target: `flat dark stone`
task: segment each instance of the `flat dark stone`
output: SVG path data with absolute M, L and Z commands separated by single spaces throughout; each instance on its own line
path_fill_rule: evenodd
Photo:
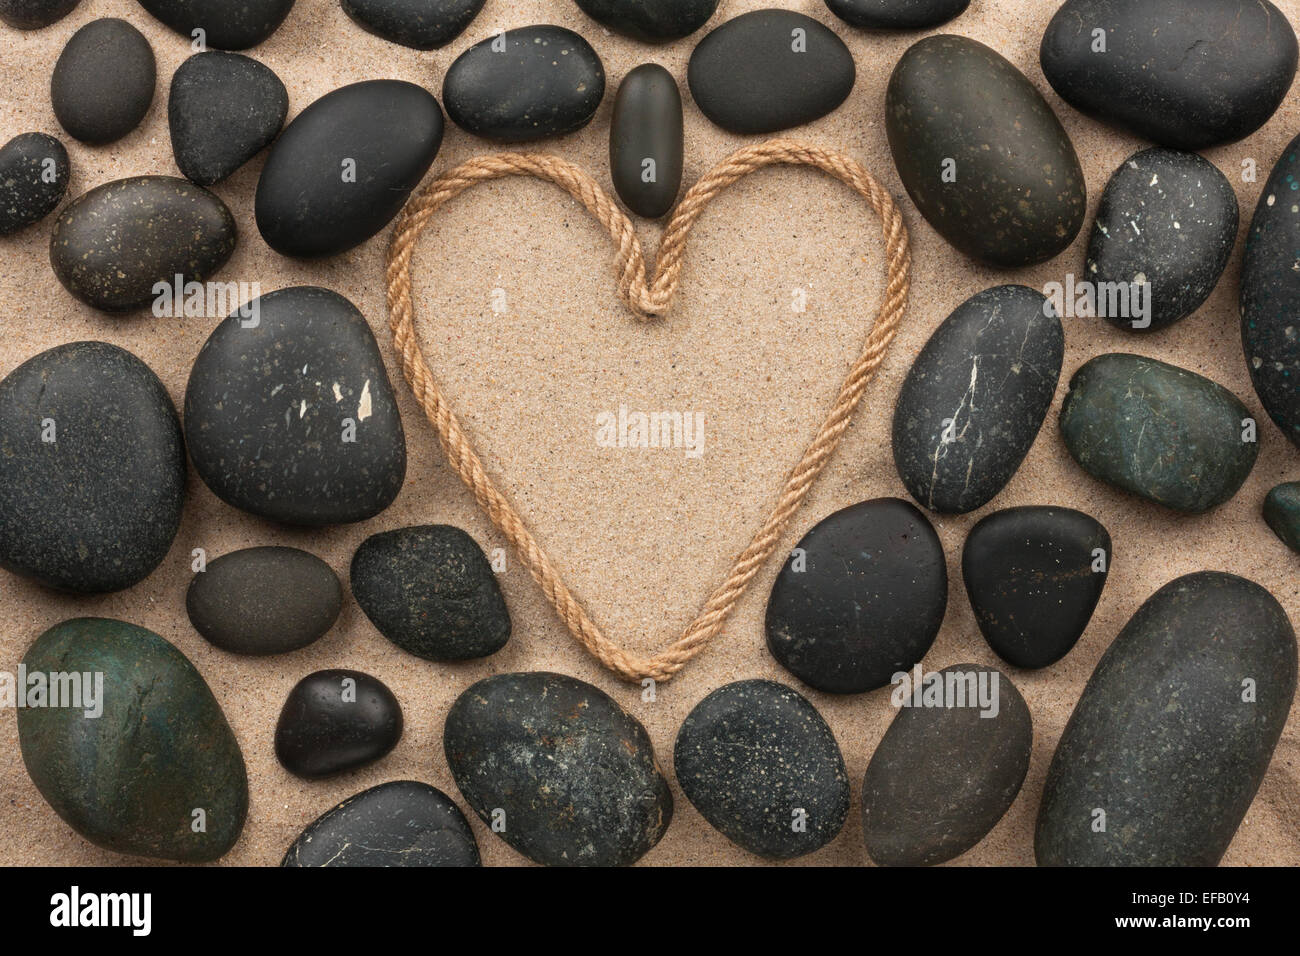
M 440 48 L 452 41 L 465 30 L 483 8 L 485 0 L 342 0 L 342 8 L 351 19 L 365 30 L 392 42 L 416 49 L 426 50 Z
M 55 65 L 51 80 L 51 101 L 57 119 L 70 136 L 89 145 L 104 145 L 120 139 L 136 128 L 146 115 L 153 100 L 156 76 L 155 58 L 148 40 L 127 21 L 115 18 L 102 18 L 83 25 L 68 41 Z
M 1300 377 L 1300 272 L 1295 267 L 1300 241 L 1300 136 L 1285 147 L 1262 191 L 1247 235 L 1240 285 L 1241 331 L 1243 347 L 1254 388 L 1267 413 L 1290 441 L 1300 446 L 1300 391 L 1295 386 Z
M 587 125 L 602 100 L 605 89 L 605 71 L 599 56 L 586 40 L 574 32 L 558 26 L 542 25 L 517 28 L 486 39 L 465 50 L 446 71 L 442 91 L 449 118 L 467 132 L 501 142 L 525 142 L 573 132 Z
M 851 506 L 826 517 L 805 534 L 776 578 L 767 604 L 765 625 L 768 648 L 778 662 L 798 678 L 818 690 L 834 693 L 859 693 L 887 685 L 895 672 L 907 670 L 922 659 L 934 641 L 944 617 L 947 600 L 947 568 L 940 540 L 923 514 L 910 503 L 896 498 L 879 498 Z
M 610 169 L 612 181 L 620 199 L 637 215 L 653 219 L 666 215 L 675 202 L 681 185 L 684 159 L 683 118 L 680 93 L 671 74 L 659 64 L 644 64 L 631 70 L 620 84 L 614 103 L 610 132 Z
M 254 655 L 286 653 L 307 646 L 323 636 L 335 623 L 342 606 L 342 587 L 334 570 L 317 556 L 291 547 L 255 547 L 227 553 L 209 562 L 203 571 L 195 574 L 187 593 L 186 605 L 189 618 L 195 629 L 213 645 L 232 653 Z
M 376 678 L 359 671 L 332 669 L 312 673 L 295 684 L 282 708 L 275 730 L 275 753 L 280 763 L 293 774 L 308 779 L 320 778 L 368 765 L 388 754 L 400 740 L 403 730 L 403 715 L 398 701 L 388 687 Z
M 281 867 L 469 867 L 481 865 L 475 838 L 461 811 L 449 797 L 430 785 L 413 781 L 393 781 L 373 787 L 349 798 L 311 823 L 288 849 Z
M 1123 299 L 1096 294 L 1095 313 L 1118 328 L 1153 331 L 1164 328 L 1192 314 L 1204 303 L 1218 282 L 1235 245 L 1238 226 L 1238 206 L 1232 186 L 1217 167 L 1197 154 L 1156 147 L 1131 155 L 1111 177 L 1100 201 L 1089 243 L 1084 278 L 1094 284 L 1146 285 L 1147 315 L 1137 315 L 1131 299 L 1126 311 Z
M 1287 547 L 1300 554 L 1300 482 L 1289 482 L 1277 485 L 1268 492 L 1263 505 L 1263 515 L 1267 524 Z
M 242 50 L 259 44 L 268 38 L 278 29 L 294 5 L 294 0 L 140 0 L 140 5 L 173 30 L 193 41 L 195 29 L 202 29 L 206 46 L 227 50 Z
M 0 566 L 53 588 L 80 593 L 100 593 L 126 589 L 147 577 L 164 559 L 179 528 L 186 478 L 180 423 L 167 391 L 152 371 L 131 353 L 104 342 L 77 342 L 54 347 L 24 362 L 0 383 Z
M 187 178 L 206 187 L 227 178 L 276 138 L 283 125 L 288 109 L 288 94 L 282 82 L 269 67 L 240 54 L 213 51 L 194 55 L 182 63 L 171 78 L 168 112 L 172 149 L 178 167 Z
M 955 18 L 965 11 L 971 0 L 825 0 L 830 11 L 842 20 L 856 27 L 885 30 L 925 29 L 943 24 Z
M 1297 40 L 1285 14 L 1265 0 L 1067 0 L 1049 23 L 1041 44 L 1040 61 L 1047 80 L 1062 98 L 1078 109 L 1153 142 L 1176 149 L 1196 150 L 1240 139 L 1260 128 L 1283 102 L 1297 68 Z M 1098 31 L 1104 31 L 1105 50 L 1098 50 Z
M 688 36 L 704 25 L 717 9 L 718 0 L 656 0 L 649 2 L 642 0 L 577 0 L 577 4 L 587 15 L 612 30 L 645 42 L 660 43 Z
M 473 538 L 461 529 L 446 524 L 403 528 L 370 536 L 356 550 L 351 565 L 351 589 L 358 604 L 383 636 L 410 653 L 432 661 L 459 661 L 488 656 L 504 647 L 511 633 L 511 619 L 491 564 Z
M 257 325 L 238 310 L 218 325 L 194 362 L 185 397 L 185 426 L 188 447 L 197 472 L 212 491 L 229 504 L 273 521 L 312 527 L 360 521 L 382 512 L 400 491 L 406 472 L 405 440 L 396 401 L 379 349 L 366 320 L 347 299 L 327 289 L 291 286 L 256 299 Z
M 886 128 L 893 158 L 904 187 L 922 215 L 954 247 L 977 261 L 1002 268 L 1016 268 L 1049 260 L 1066 249 L 1078 233 L 1085 218 L 1086 192 L 1082 170 L 1070 138 L 1041 94 L 1017 68 L 989 47 L 964 37 L 937 34 L 915 43 L 901 58 L 890 77 L 886 97 Z
M 964 513 L 982 506 L 1000 492 L 1015 474 L 1037 436 L 1055 394 L 1063 356 L 1064 336 L 1060 321 L 1042 293 L 1015 285 L 990 288 L 965 301 L 940 325 L 919 354 L 901 388 L 893 417 L 892 446 L 897 471 L 912 496 L 929 510 L 946 513 Z
M 1043 668 L 1064 657 L 1081 637 L 1100 598 L 1110 568 L 1112 540 L 1104 527 L 1090 515 L 1064 507 L 1028 506 L 994 512 L 981 519 L 968 534 L 962 554 L 963 579 L 979 627 L 990 646 L 1004 660 L 1018 668 Z
M 67 191 L 70 175 L 70 166 L 67 151 L 58 139 L 43 133 L 33 132 L 17 135 L 0 149 L 0 236 L 7 236 L 42 219 L 55 209 Z
M 1028 770 L 1032 747 L 1032 719 L 1025 701 L 1010 679 L 996 669 L 969 663 L 953 665 L 923 677 L 919 688 L 899 682 L 892 695 L 899 711 L 872 756 L 863 780 L 862 821 L 867 852 L 877 864 L 889 866 L 928 866 L 951 860 L 975 846 L 990 832 L 1014 802 Z
M 144 308 L 155 302 L 157 283 L 173 284 L 179 274 L 183 284 L 206 281 L 225 265 L 237 244 L 237 229 L 230 211 L 217 196 L 186 180 L 165 176 L 141 176 L 107 182 L 88 191 L 64 207 L 54 224 L 50 241 L 50 262 L 57 278 L 72 295 L 91 306 L 105 312 L 125 312 Z
M 217 701 L 199 673 L 180 651 L 151 631 L 116 620 L 84 618 L 65 621 L 42 634 L 22 657 L 27 674 L 78 674 L 95 686 L 89 675 L 103 675 L 98 695 L 99 716 L 87 717 L 85 706 L 27 706 L 17 711 L 19 744 L 28 773 L 43 797 L 64 821 L 91 843 L 117 853 L 188 862 L 212 861 L 224 855 L 238 841 L 248 809 L 248 787 L 244 761 L 237 741 Z
M 798 12 L 778 9 L 764 9 L 743 14 L 721 24 L 702 39 L 691 54 L 687 75 L 691 94 L 704 115 L 721 128 L 740 134 L 771 133 L 811 122 L 832 112 L 844 102 L 855 84 L 856 70 L 852 55 L 842 40 L 822 23 Z
M 672 818 L 673 799 L 644 727 L 600 689 L 571 677 L 545 672 L 497 674 L 473 684 L 455 701 L 447 715 L 443 738 L 447 761 L 461 793 L 475 813 L 517 851 L 544 865 L 614 866 L 633 863 L 660 841 Z
M 1232 498 L 1250 473 L 1258 453 L 1258 441 L 1246 440 L 1251 413 L 1231 391 L 1195 373 L 1142 356 L 1113 353 L 1095 357 L 1075 372 L 1061 410 L 1060 429 L 1067 448 L 1078 463 L 1094 477 L 1169 508 L 1188 513 L 1203 513 Z
M 674 750 L 675 775 L 681 790 L 707 821 L 740 847 L 771 859 L 791 859 L 818 850 L 837 836 L 847 816 L 850 796 L 848 778 L 840 749 L 829 726 L 808 699 L 784 685 L 769 680 L 748 680 L 728 684 L 710 693 L 690 712 L 679 730 Z
M 286 256 L 321 257 L 348 251 L 378 233 L 395 217 L 428 170 L 441 145 L 444 124 L 441 110 L 435 98 L 420 86 L 400 80 L 371 80 L 344 86 L 316 100 L 291 121 L 270 152 L 256 189 L 255 210 L 259 232 L 271 247 Z
M 1296 689 L 1297 657 L 1295 633 L 1285 611 L 1267 590 L 1243 578 L 1206 570 L 1181 577 L 1160 588 L 1139 609 L 1102 656 L 1066 726 L 1047 774 L 1037 825 L 1035 847 L 1038 865 L 1111 866 L 1216 866 L 1256 795 L 1288 716 Z
M 53 24 L 67 15 L 76 8 L 80 0 L 0 0 L 0 20 L 17 29 L 26 30 L 40 29 Z

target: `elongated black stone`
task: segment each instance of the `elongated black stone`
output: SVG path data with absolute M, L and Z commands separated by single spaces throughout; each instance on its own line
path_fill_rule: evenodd
M 57 61 L 51 79 L 51 101 L 55 114 L 63 128 L 74 138 L 90 145 L 102 145 L 116 141 L 136 128 L 149 110 L 155 91 L 156 69 L 152 48 L 146 38 L 127 21 L 116 18 L 105 18 L 92 21 L 79 29 L 68 41 Z
M 658 218 L 667 213 L 676 200 L 681 183 L 684 158 L 683 123 L 681 96 L 671 74 L 659 64 L 644 64 L 633 69 L 623 80 L 616 95 L 610 129 L 610 166 L 613 183 L 619 196 L 635 214 L 648 218 Z
M 32 132 L 18 135 L 0 148 L 0 236 L 7 236 L 42 219 L 55 209 L 66 193 L 70 177 L 70 167 L 66 148 L 55 138 L 43 133 Z

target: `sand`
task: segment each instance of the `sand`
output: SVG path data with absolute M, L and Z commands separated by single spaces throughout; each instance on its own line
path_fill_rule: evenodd
M 810 169 L 758 172 L 722 195 L 700 221 L 687 255 L 681 293 L 667 322 L 638 324 L 616 299 L 608 237 L 579 205 L 545 183 L 515 180 L 480 186 L 445 208 L 416 255 L 416 317 L 435 370 L 498 480 L 606 632 L 633 650 L 649 653 L 675 638 L 744 545 L 821 418 L 879 306 L 885 263 L 873 213 L 851 191 Z M 387 232 L 345 255 L 306 265 L 273 254 L 256 232 L 251 205 L 262 156 L 215 189 L 238 219 L 242 241 L 220 278 L 273 288 L 318 283 L 348 296 L 371 321 L 398 389 L 411 458 L 405 488 L 386 513 L 359 525 L 309 532 L 280 529 L 224 505 L 191 472 L 183 524 L 167 559 L 150 578 L 126 592 L 94 598 L 60 596 L 0 572 L 0 669 L 12 671 L 35 636 L 68 616 L 111 615 L 155 630 L 192 659 L 222 703 L 248 760 L 252 804 L 242 837 L 224 864 L 275 865 L 304 825 L 351 794 L 389 779 L 422 779 L 461 801 L 441 749 L 441 726 L 450 702 L 473 681 L 497 672 L 545 668 L 598 684 L 645 724 L 669 774 L 674 734 L 688 711 L 716 686 L 755 676 L 797 684 L 766 652 L 761 618 L 779 559 L 764 567 L 718 640 L 651 701 L 607 673 L 574 642 L 513 555 L 501 579 L 515 625 L 505 650 L 481 662 L 443 667 L 404 654 L 380 636 L 350 599 L 335 629 L 309 649 L 270 659 L 241 659 L 213 648 L 191 628 L 183 608 L 192 548 L 213 556 L 256 544 L 293 544 L 323 556 L 344 578 L 354 548 L 369 534 L 410 524 L 444 522 L 464 527 L 489 551 L 506 546 L 453 475 L 393 362 L 381 275 Z M 980 637 L 960 580 L 960 550 L 967 531 L 988 510 L 1024 504 L 1067 504 L 1099 517 L 1114 537 L 1113 570 L 1091 625 L 1065 660 L 1038 672 L 1010 671 L 1033 712 L 1032 766 L 1017 801 L 991 834 L 955 864 L 1032 865 L 1032 831 L 1047 766 L 1071 709 L 1100 655 L 1142 601 L 1172 577 L 1202 569 L 1228 570 L 1265 584 L 1300 622 L 1299 560 L 1264 525 L 1259 506 L 1272 484 L 1300 477 L 1296 450 L 1267 419 L 1250 385 L 1237 330 L 1240 245 L 1217 291 L 1197 314 L 1165 331 L 1138 338 L 1091 318 L 1067 318 L 1063 377 L 1043 431 L 1017 475 L 991 505 L 969 515 L 933 519 L 949 559 L 948 615 L 924 666 L 1000 662 Z M 1090 479 L 1068 456 L 1055 422 L 1070 373 L 1093 355 L 1119 349 L 1159 358 L 1207 375 L 1242 396 L 1260 423 L 1260 460 L 1240 494 L 1208 516 L 1178 517 Z M 907 200 L 889 155 L 883 124 L 884 85 L 899 55 L 922 34 L 867 35 L 835 20 L 819 0 L 782 0 L 832 27 L 849 45 L 859 66 L 856 87 L 841 109 L 789 135 L 849 153 L 870 168 L 901 204 L 914 242 L 913 301 L 896 340 L 841 447 L 781 543 L 782 552 L 827 513 L 868 498 L 906 495 L 889 454 L 889 417 L 903 377 L 930 332 L 965 298 L 991 285 L 1015 281 L 1037 288 L 1082 269 L 1087 231 L 1058 259 L 1030 270 L 994 271 L 971 264 L 940 239 Z M 325 92 L 354 80 L 395 77 L 440 90 L 443 71 L 469 45 L 499 29 L 551 21 L 583 32 L 605 60 L 610 88 L 592 124 L 575 135 L 537 145 L 582 165 L 608 187 L 607 140 L 615 83 L 639 62 L 660 61 L 680 81 L 686 106 L 686 184 L 748 139 L 713 128 L 688 98 L 684 71 L 694 38 L 657 48 L 612 35 L 565 0 L 491 0 L 464 36 L 440 52 L 413 52 L 360 31 L 333 0 L 299 0 L 282 29 L 252 54 L 276 70 L 289 88 L 292 116 Z M 158 58 L 159 92 L 142 127 L 112 146 L 91 149 L 68 139 L 76 195 L 109 179 L 138 174 L 176 174 L 166 123 L 166 85 L 190 47 L 129 0 L 85 0 L 70 18 L 33 34 L 0 29 L 0 140 L 33 129 L 62 136 L 48 101 L 49 74 L 66 38 L 95 16 L 125 16 L 148 36 Z M 136 352 L 157 372 L 179 406 L 193 359 L 218 319 L 110 318 L 79 304 L 58 285 L 47 264 L 48 220 L 0 242 L 0 376 L 43 349 L 69 341 L 100 338 Z M 324 782 L 302 782 L 278 766 L 271 747 L 276 716 L 291 686 L 308 672 L 333 666 L 364 670 L 388 683 L 403 704 L 407 732 L 395 751 L 377 764 Z M 1090 217 L 1110 172 L 1144 143 L 1079 115 L 1049 91 L 1036 52 L 1055 0 L 979 0 L 947 28 L 994 46 L 1045 92 L 1073 139 L 1086 170 Z M 114 865 L 135 862 L 87 844 L 53 813 L 30 782 L 19 756 L 14 712 L 0 712 L 0 863 Z M 1267 776 L 1223 862 L 1240 866 L 1300 863 L 1300 723 L 1295 709 Z M 845 756 L 856 799 L 841 835 L 801 864 L 865 864 L 857 794 L 870 755 L 894 715 L 886 691 L 841 698 L 799 687 L 829 720 Z M 622 404 L 639 411 L 691 411 L 705 415 L 705 454 L 597 447 L 595 417 Z M 1271 165 L 1300 125 L 1300 100 L 1294 91 L 1268 125 L 1243 143 L 1206 151 L 1237 189 L 1244 230 Z M 712 829 L 675 788 L 676 820 L 643 865 L 759 864 Z M 495 147 L 450 126 L 432 174 Z M 472 819 L 487 865 L 528 862 Z M 764 2 L 723 0 L 711 26 Z M 652 255 L 660 226 L 639 221 L 641 241 Z M 1300 0 L 1277 0 L 1298 25 Z M 1245 159 L 1258 164 L 1257 181 L 1241 180 Z

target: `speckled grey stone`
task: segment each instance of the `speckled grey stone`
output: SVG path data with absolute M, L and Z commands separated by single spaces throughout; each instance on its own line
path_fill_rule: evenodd
M 1036 830 L 1035 851 L 1039 865 L 1112 866 L 1215 866 L 1220 861 L 1260 786 L 1292 705 L 1296 687 L 1297 661 L 1296 636 L 1283 608 L 1266 589 L 1235 575 L 1206 571 L 1183 576 L 1165 585 L 1143 604 L 1102 656 L 1067 724 L 1048 771 Z
M 712 692 L 693 708 L 678 732 L 674 752 L 675 778 L 687 798 L 713 826 L 741 847 L 761 856 L 785 860 L 811 853 L 832 841 L 841 830 L 849 810 L 849 784 L 841 751 L 828 724 L 806 698 L 784 685 L 769 680 L 747 680 L 728 684 Z
M 203 30 L 206 45 L 217 49 L 240 50 L 260 44 L 276 31 L 294 6 L 294 0 L 139 0 L 142 6 L 170 28 L 191 41 L 197 28 Z
M 0 0 L 0 20 L 17 29 L 26 30 L 41 29 L 54 23 L 66 16 L 76 8 L 80 0 Z
M 23 363 L 0 383 L 0 566 L 54 588 L 81 593 L 113 592 L 139 583 L 163 561 L 179 528 L 186 476 L 180 425 L 169 395 L 154 373 L 133 354 L 104 342 L 76 342 L 49 349 Z
M 965 11 L 971 0 L 825 0 L 828 9 L 842 20 L 856 27 L 884 30 L 899 30 L 922 29 L 937 26 L 955 18 Z
M 1235 245 L 1239 217 L 1237 201 L 1231 184 L 1214 165 L 1197 154 L 1155 147 L 1130 156 L 1111 177 L 1102 196 L 1089 240 L 1084 279 L 1099 286 L 1121 284 L 1130 287 L 1128 310 L 1122 298 L 1096 293 L 1095 312 L 1118 328 L 1153 332 L 1189 316 L 1205 302 L 1219 280 Z M 1149 290 L 1140 293 L 1150 312 L 1138 315 L 1131 291 L 1146 285 Z
M 652 219 L 664 216 L 675 203 L 681 184 L 684 161 L 683 114 L 680 92 L 671 74 L 659 64 L 647 63 L 634 68 L 620 83 L 615 99 L 610 127 L 610 173 L 617 195 L 635 214 Z
M 717 9 L 718 0 L 612 0 L 577 0 L 577 4 L 587 15 L 612 30 L 645 42 L 659 43 L 688 36 L 704 25 Z
M 416 49 L 425 50 L 443 47 L 462 33 L 482 10 L 485 0 L 341 0 L 344 12 L 363 29 L 392 42 Z
M 980 507 L 997 495 L 1014 475 L 1035 440 L 1056 392 L 1064 350 L 1064 332 L 1054 309 L 1041 293 L 1023 286 L 1008 285 L 985 290 L 964 302 L 939 326 L 919 354 L 903 383 L 895 408 L 892 429 L 892 450 L 897 471 L 911 495 L 926 508 L 939 513 L 964 513 Z
M 156 70 L 154 55 L 147 39 L 127 21 L 116 18 L 102 18 L 83 25 L 68 41 L 55 64 L 51 80 L 51 102 L 57 119 L 70 136 L 89 145 L 104 145 L 118 140 L 136 128 L 149 110 L 155 92 Z
M 673 799 L 644 727 L 600 689 L 574 678 L 551 672 L 497 674 L 476 682 L 460 695 L 447 713 L 443 739 L 447 761 L 462 795 L 477 815 L 515 849 L 541 864 L 611 866 L 633 863 L 660 841 L 672 818 Z
M 33 132 L 17 135 L 0 149 L 0 236 L 7 236 L 42 219 L 55 209 L 66 193 L 70 177 L 70 167 L 66 148 L 55 138 L 44 133 Z
M 368 765 L 388 754 L 400 740 L 404 725 L 402 710 L 397 699 L 383 682 L 367 674 L 355 670 L 330 669 L 312 673 L 298 682 L 290 692 L 281 710 L 275 731 L 274 746 L 277 759 L 291 773 L 307 779 L 317 779 Z
M 397 646 L 424 659 L 436 661 L 459 661 L 487 656 L 503 648 L 511 633 L 511 619 L 492 566 L 474 539 L 461 529 L 446 524 L 403 528 L 373 535 L 360 544 L 351 563 L 351 589 L 358 604 L 380 632 Z
M 1263 505 L 1263 517 L 1270 528 L 1284 544 L 1293 551 L 1300 553 L 1300 482 L 1287 482 L 1275 486 L 1268 492 Z

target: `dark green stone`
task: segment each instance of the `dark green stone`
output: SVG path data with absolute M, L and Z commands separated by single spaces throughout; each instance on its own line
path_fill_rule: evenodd
M 1061 410 L 1060 427 L 1066 446 L 1078 463 L 1094 477 L 1174 510 L 1191 513 L 1206 512 L 1233 497 L 1249 474 L 1259 451 L 1250 411 L 1229 390 L 1195 373 L 1145 357 L 1113 352 L 1092 359 L 1075 373 Z
M 614 103 L 610 132 L 610 165 L 612 181 L 619 196 L 635 214 L 651 219 L 661 217 L 673 206 L 681 184 L 684 157 L 682 104 L 680 93 L 671 74 L 661 66 L 651 63 L 635 67 L 620 84 Z
M 929 223 L 958 250 L 985 264 L 1009 268 L 1039 263 L 1061 253 L 1075 238 L 1084 220 L 1086 200 L 1083 173 L 1069 137 L 1042 95 L 1017 68 L 989 47 L 964 37 L 938 34 L 919 41 L 902 56 L 889 81 L 886 99 L 886 128 L 894 161 L 908 194 Z
M 1290 482 L 1277 485 L 1268 492 L 1263 505 L 1263 514 L 1266 522 L 1278 537 L 1282 541 L 1292 550 L 1300 553 L 1300 482 Z
M 84 618 L 66 621 L 45 632 L 29 648 L 22 661 L 28 675 L 53 672 L 102 674 L 102 714 L 88 718 L 83 707 L 26 707 L 18 709 L 17 720 L 22 757 L 34 784 L 60 817 L 91 843 L 119 853 L 188 862 L 211 861 L 224 855 L 240 836 L 248 806 L 246 770 L 240 749 L 219 704 L 199 673 L 180 651 L 151 631 L 113 619 Z M 197 820 L 205 827 L 196 833 Z
M 1048 772 L 1037 824 L 1035 851 L 1039 865 L 1116 866 L 1214 866 L 1220 861 L 1260 786 L 1288 715 L 1296 689 L 1297 639 L 1285 612 L 1269 592 L 1244 578 L 1207 570 L 1182 577 L 1165 585 L 1141 606 L 1100 660 L 1067 724 Z

